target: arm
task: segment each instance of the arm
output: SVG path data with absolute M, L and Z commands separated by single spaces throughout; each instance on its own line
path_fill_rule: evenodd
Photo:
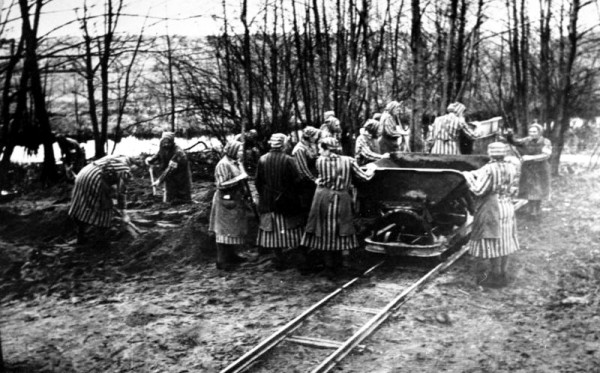
M 350 159 L 352 171 L 355 176 L 364 181 L 367 181 L 372 179 L 374 175 L 374 169 L 370 172 L 369 173 L 360 168 L 357 163 L 355 159 L 347 157 Z
M 220 162 L 215 169 L 215 177 L 217 189 L 227 189 L 237 185 L 247 179 L 248 175 L 244 172 L 237 176 L 232 177 L 230 171 L 226 165 Z
M 375 161 L 383 158 L 383 155 L 372 151 L 367 141 L 363 136 L 358 136 L 356 144 L 355 155 L 364 157 L 367 161 Z
M 396 129 L 396 122 L 395 122 L 390 114 L 383 116 L 381 123 L 382 129 L 382 135 L 388 136 L 391 137 L 397 137 L 401 136 L 400 131 L 399 133 Z
M 538 162 L 544 161 L 549 159 L 552 153 L 552 148 L 550 140 L 546 139 L 543 139 L 544 143 L 541 154 L 531 155 L 525 155 L 522 157 L 523 161 Z
M 163 172 L 158 178 L 155 184 L 159 185 L 161 183 L 175 170 L 180 166 L 180 162 L 186 158 L 186 157 L 182 150 L 178 149 L 175 153 L 169 162 L 167 167 Z
M 298 149 L 296 153 L 294 154 L 294 158 L 295 164 L 300 175 L 301 179 L 305 180 L 314 181 L 316 178 L 312 173 L 309 168 L 306 159 L 307 158 L 306 151 L 302 149 Z
M 487 167 L 484 167 L 478 170 L 462 172 L 462 173 L 466 180 L 468 188 L 471 192 L 477 196 L 481 196 L 487 192 L 491 186 L 491 175 L 488 171 Z
M 469 138 L 474 139 L 478 138 L 478 137 L 477 133 L 473 130 L 471 128 L 465 121 L 463 118 L 459 118 L 460 123 L 459 125 L 461 129 Z

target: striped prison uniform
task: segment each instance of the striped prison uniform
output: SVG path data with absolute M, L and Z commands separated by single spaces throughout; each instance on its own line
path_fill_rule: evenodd
M 316 180 L 316 170 L 313 165 L 315 160 L 317 157 L 317 151 L 310 146 L 305 140 L 302 140 L 298 143 L 297 143 L 292 152 L 292 156 L 294 157 L 295 164 L 298 171 L 301 179 L 312 181 Z
M 359 243 L 356 234 L 341 235 L 341 226 L 349 226 L 353 228 L 351 205 L 351 198 L 349 194 L 352 173 L 361 180 L 369 180 L 372 176 L 368 175 L 361 169 L 353 158 L 330 153 L 330 157 L 319 157 L 316 164 L 319 177 L 317 182 L 318 188 L 314 198 L 309 217 L 309 225 L 311 220 L 311 215 L 320 214 L 321 211 L 326 211 L 324 215 L 318 217 L 320 236 L 308 231 L 308 225 L 301 244 L 312 249 L 332 251 L 349 250 L 358 247 Z M 331 199 L 319 199 L 321 193 L 326 194 L 333 194 Z M 320 203 L 328 205 L 322 207 Z
M 499 238 L 484 238 L 477 240 L 471 240 L 468 244 L 470 254 L 477 257 L 486 258 L 494 258 L 508 255 L 518 250 L 519 248 L 514 207 L 510 197 L 511 189 L 515 186 L 517 173 L 517 167 L 513 164 L 506 161 L 495 161 L 493 160 L 478 170 L 464 173 L 469 188 L 475 195 L 480 196 L 486 195 L 485 199 L 492 194 L 496 194 L 499 206 Z
M 370 134 L 363 133 L 357 137 L 355 145 L 355 157 L 359 165 L 361 166 L 368 163 L 376 161 L 382 158 L 383 156 L 380 152 L 378 143 L 374 140 Z
M 301 240 L 303 231 L 302 218 L 292 211 L 286 211 L 277 207 L 277 199 L 286 196 L 294 197 L 294 181 L 298 178 L 293 158 L 285 153 L 280 149 L 274 149 L 259 158 L 255 183 L 259 196 L 258 210 L 261 215 L 256 245 L 267 248 L 278 248 L 297 247 Z
M 125 208 L 125 181 L 131 177 L 130 169 L 122 158 L 107 156 L 91 163 L 84 167 L 78 174 L 75 180 L 71 204 L 68 214 L 74 219 L 81 222 L 99 227 L 106 228 L 110 227 L 114 212 L 112 199 L 116 193 L 119 208 Z M 111 176 L 116 179 L 116 187 L 109 184 L 105 179 Z
M 237 234 L 232 231 L 241 226 L 247 226 L 247 222 L 245 218 L 245 213 L 246 207 L 240 199 L 237 206 L 230 210 L 236 210 L 240 219 L 234 219 L 237 221 L 223 221 L 217 217 L 211 212 L 211 220 L 209 230 L 216 232 L 216 243 L 222 244 L 241 245 L 246 243 L 246 234 Z M 232 159 L 225 155 L 217 164 L 215 168 L 215 181 L 217 188 L 213 201 L 213 210 L 218 207 L 224 208 L 221 206 L 216 206 L 224 190 L 235 187 L 241 188 L 235 178 L 245 173 L 243 167 L 239 161 Z M 217 230 L 222 232 L 218 234 Z M 218 229 L 215 225 L 219 225 Z
M 460 154 L 459 139 L 460 131 L 463 131 L 469 138 L 475 138 L 476 135 L 467 124 L 464 119 L 453 113 L 450 113 L 436 118 L 430 129 L 428 137 L 428 142 L 433 143 L 430 153 L 433 154 Z

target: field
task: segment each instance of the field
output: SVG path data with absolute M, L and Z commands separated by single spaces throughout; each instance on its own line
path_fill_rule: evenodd
M 147 179 L 135 180 L 130 212 L 146 233 L 137 238 L 119 227 L 112 230 L 110 247 L 75 247 L 74 229 L 66 214 L 70 186 L 65 185 L 31 193 L 0 207 L 1 337 L 5 363 L 10 372 L 216 372 L 345 281 L 341 279 L 332 281 L 317 275 L 302 276 L 294 268 L 277 273 L 266 260 L 249 263 L 230 273 L 215 270 L 213 246 L 205 229 L 213 188 L 210 182 L 195 183 L 194 204 L 171 207 L 163 204 L 151 195 Z M 584 157 L 567 157 L 561 169 L 563 175 L 554 179 L 552 200 L 544 205 L 544 218 L 538 222 L 519 217 L 520 250 L 512 262 L 513 281 L 503 289 L 486 289 L 475 284 L 475 259 L 466 256 L 410 300 L 366 342 L 366 350 L 350 355 L 339 367 L 345 372 L 600 372 L 600 190 L 600 171 L 587 171 Z M 287 364 L 276 371 L 291 371 Z

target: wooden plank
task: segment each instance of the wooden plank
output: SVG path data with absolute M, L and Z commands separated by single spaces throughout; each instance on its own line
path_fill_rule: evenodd
M 286 341 L 307 346 L 312 347 L 330 349 L 336 349 L 343 345 L 343 342 L 320 338 L 301 336 L 294 335 L 287 338 L 286 337 Z M 360 349 L 365 349 L 366 345 L 358 345 L 357 347 Z

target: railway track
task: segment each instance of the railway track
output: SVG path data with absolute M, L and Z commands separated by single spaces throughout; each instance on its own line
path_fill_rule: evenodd
M 262 341 L 252 349 L 223 369 L 220 373 L 263 372 L 273 372 L 281 369 L 282 361 L 287 362 L 288 371 L 319 373 L 328 372 L 354 349 L 366 349 L 361 343 L 392 315 L 413 295 L 432 279 L 451 266 L 468 251 L 464 245 L 471 229 L 471 222 L 468 222 L 452 236 L 448 243 L 448 252 L 453 252 L 445 260 L 431 268 L 424 268 L 417 266 L 394 267 L 392 270 L 381 261 L 366 270 L 360 275 L 347 282 L 312 306 Z M 519 200 L 515 205 L 515 210 L 521 207 L 527 202 Z

